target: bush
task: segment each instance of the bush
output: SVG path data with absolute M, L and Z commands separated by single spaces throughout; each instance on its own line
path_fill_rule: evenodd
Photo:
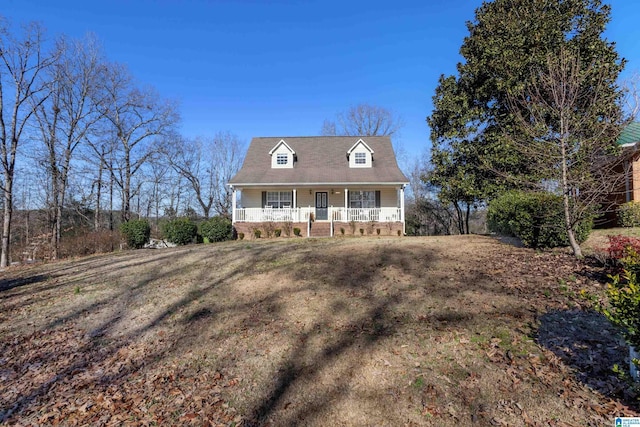
M 192 243 L 197 234 L 197 225 L 188 218 L 179 218 L 167 222 L 163 224 L 162 229 L 163 235 L 168 241 L 178 245 L 184 245 Z
M 275 237 L 280 237 L 282 232 L 282 230 L 277 228 L 277 229 L 274 230 L 274 233 Z
M 138 249 L 143 247 L 149 241 L 151 229 L 148 221 L 143 219 L 139 219 L 137 220 L 131 220 L 120 225 L 120 232 L 124 235 L 127 245 L 132 248 Z
M 627 245 L 624 250 L 622 256 L 619 260 L 623 268 L 623 273 L 611 277 L 612 281 L 607 287 L 608 307 L 601 309 L 602 313 L 615 325 L 620 328 L 623 336 L 628 344 L 640 350 L 640 285 L 637 279 L 637 274 L 640 269 L 640 256 L 635 248 L 631 245 Z
M 621 262 L 622 263 L 624 259 L 628 257 L 630 251 L 634 251 L 636 253 L 640 253 L 640 239 L 632 237 L 619 235 L 608 235 L 608 246 L 605 250 L 608 259 L 607 261 Z M 627 268 L 631 266 L 627 264 Z
M 633 202 L 629 202 L 621 205 L 618 209 L 617 213 L 619 225 L 623 227 L 635 227 L 640 226 L 640 203 Z
M 503 194 L 489 203 L 487 219 L 489 228 L 491 231 L 507 234 L 519 238 L 525 246 L 535 248 L 550 248 L 569 245 L 568 237 L 565 230 L 562 197 L 551 193 L 543 192 L 531 192 L 511 191 Z M 578 224 L 575 235 L 577 242 L 581 243 L 587 239 L 592 227 L 592 218 L 587 218 Z
M 245 236 L 246 235 L 242 232 L 238 233 L 238 238 L 239 240 L 243 240 Z
M 298 237 L 302 236 L 301 235 L 301 229 L 297 227 L 294 227 L 293 230 L 294 235 Z
M 254 233 L 255 238 L 258 239 L 261 237 L 261 230 L 257 229 L 254 229 L 253 233 Z
M 204 237 L 208 238 L 210 242 L 220 242 L 233 239 L 233 229 L 231 220 L 220 216 L 216 216 L 201 224 L 201 232 Z

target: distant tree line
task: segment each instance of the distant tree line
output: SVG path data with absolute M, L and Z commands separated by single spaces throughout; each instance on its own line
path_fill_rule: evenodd
M 48 235 L 50 257 L 58 258 L 61 241 L 66 235 L 117 230 L 116 223 L 143 216 L 158 219 L 167 213 L 175 215 L 189 213 L 204 217 L 215 215 L 230 216 L 231 197 L 224 183 L 239 167 L 244 151 L 242 142 L 229 131 L 190 140 L 178 134 L 179 108 L 175 101 L 164 98 L 153 88 L 137 81 L 125 65 L 108 60 L 93 35 L 77 41 L 61 35 L 49 40 L 42 25 L 34 22 L 17 27 L 3 19 L 0 23 L 0 139 L 1 205 L 3 213 L 0 268 L 11 264 L 12 244 L 19 242 L 24 246 L 37 235 Z M 17 213 L 20 225 L 14 233 Z M 37 217 L 39 221 L 28 222 Z

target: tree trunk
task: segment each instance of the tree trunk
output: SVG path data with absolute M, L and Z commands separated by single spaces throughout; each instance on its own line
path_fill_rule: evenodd
M 109 203 L 109 230 L 112 231 L 114 230 L 113 206 L 114 179 L 115 180 L 113 169 L 113 163 L 111 160 L 110 165 L 110 177 L 109 198 L 110 196 Z
M 457 226 L 459 234 L 465 234 L 464 231 L 464 225 L 463 221 L 462 210 L 460 207 L 458 201 L 454 202 L 454 206 L 456 211 L 456 216 Z
M 572 225 L 572 218 L 570 208 L 570 189 L 568 179 L 567 154 L 567 148 L 566 133 L 564 127 L 565 123 L 561 116 L 560 123 L 560 128 L 563 132 L 560 143 L 561 148 L 562 174 L 563 206 L 564 207 L 565 227 L 571 248 L 576 258 L 582 258 L 582 254 L 581 249 L 575 238 L 575 234 Z
M 465 225 L 466 231 L 465 229 L 465 234 L 470 234 L 469 229 L 470 208 L 470 205 L 467 203 L 465 215 Z
M 13 176 L 9 173 L 5 173 L 5 188 L 3 192 L 4 202 L 3 229 L 0 258 L 0 268 L 4 268 L 9 266 L 11 262 L 10 252 L 11 219 L 12 221 L 12 196 Z
M 122 214 L 121 216 L 122 222 L 127 222 L 131 217 L 130 213 L 131 185 L 131 173 L 130 154 L 127 150 L 125 153 L 125 174 L 122 192 Z
M 96 195 L 96 205 L 94 215 L 94 231 L 99 231 L 100 227 L 100 218 L 101 196 L 102 180 L 103 166 L 104 162 L 101 156 L 100 163 L 98 173 Z

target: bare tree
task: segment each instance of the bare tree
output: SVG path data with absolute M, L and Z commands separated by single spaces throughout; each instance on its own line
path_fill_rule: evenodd
M 335 121 L 329 120 L 325 120 L 321 129 L 321 134 L 325 136 L 345 135 L 346 136 L 378 136 L 393 135 L 397 134 L 404 124 L 403 120 L 391 111 L 385 108 L 364 103 L 351 107 L 346 111 L 338 113 Z
M 637 120 L 640 113 L 640 75 L 638 72 L 634 72 L 631 76 L 623 81 L 622 86 L 625 93 L 624 106 L 626 112 L 632 120 Z
M 154 152 L 154 146 L 151 142 L 153 137 L 160 137 L 170 133 L 173 127 L 179 119 L 175 103 L 161 99 L 153 89 L 139 89 L 134 86 L 131 75 L 123 66 L 115 64 L 109 68 L 106 76 L 104 89 L 107 97 L 102 111 L 114 132 L 114 137 L 118 144 L 118 150 L 115 157 L 117 167 L 112 167 L 110 172 L 121 192 L 121 215 L 123 221 L 128 221 L 130 217 L 133 192 L 132 179 Z
M 170 164 L 176 171 L 187 180 L 205 218 L 209 217 L 212 209 L 219 215 L 229 217 L 231 213 L 231 200 L 232 192 L 226 184 L 241 167 L 244 149 L 238 137 L 230 132 L 219 132 L 212 138 L 198 138 L 191 140 L 177 137 L 170 143 L 164 144 L 166 154 Z
M 40 25 L 33 23 L 26 26 L 18 39 L 13 36 L 5 23 L 0 23 L 0 149 L 3 178 L 2 192 L 4 209 L 2 238 L 0 260 L 0 269 L 10 264 L 10 242 L 13 207 L 13 186 L 17 151 L 27 124 L 40 104 L 46 100 L 50 87 L 42 77 L 45 71 L 54 64 L 57 58 L 57 52 L 45 53 L 43 45 L 44 31 Z M 40 99 L 35 103 L 30 102 L 35 98 Z
M 615 155 L 615 142 L 625 122 L 622 117 L 621 94 L 610 71 L 595 64 L 582 64 L 578 57 L 567 51 L 562 51 L 558 56 L 548 56 L 546 68 L 536 73 L 537 80 L 528 85 L 521 97 L 511 100 L 512 112 L 517 115 L 525 133 L 517 143 L 519 148 L 527 155 L 535 169 L 540 180 L 537 184 L 542 189 L 548 188 L 550 180 L 555 184 L 563 200 L 565 227 L 571 247 L 576 257 L 581 257 L 582 253 L 576 238 L 576 226 L 589 215 L 617 188 L 622 177 L 616 169 L 620 165 L 621 157 Z
M 103 71 L 103 60 L 100 49 L 92 36 L 85 40 L 68 42 L 63 39 L 59 40 L 60 59 L 50 68 L 47 79 L 50 83 L 50 95 L 46 101 L 41 103 L 34 99 L 31 103 L 40 105 L 35 110 L 39 131 L 46 150 L 45 161 L 50 182 L 52 218 L 52 232 L 51 245 L 53 258 L 57 258 L 62 226 L 62 216 L 73 155 L 77 147 L 81 144 L 101 117 L 98 106 L 103 100 L 99 92 L 98 83 Z

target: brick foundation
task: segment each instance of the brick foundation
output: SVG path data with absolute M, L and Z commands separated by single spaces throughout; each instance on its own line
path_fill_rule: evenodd
M 403 227 L 401 222 L 334 222 L 334 237 L 347 236 L 398 236 L 398 230 L 402 236 Z M 280 222 L 236 222 L 234 226 L 238 234 L 244 233 L 244 240 L 256 240 L 254 230 L 260 230 L 261 234 L 261 238 L 275 237 L 275 229 L 281 229 L 281 237 L 296 237 L 293 232 L 293 228 L 299 228 L 301 237 L 307 237 L 307 222 L 286 223 Z M 331 233 L 329 222 L 313 222 L 310 237 L 329 237 Z

